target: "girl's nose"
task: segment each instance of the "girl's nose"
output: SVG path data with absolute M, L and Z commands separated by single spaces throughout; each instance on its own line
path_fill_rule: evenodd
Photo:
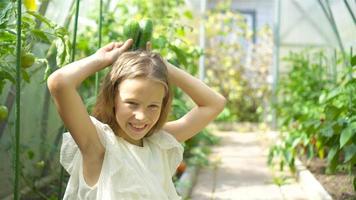
M 137 111 L 136 110 L 135 115 L 136 120 L 144 121 L 146 116 L 145 117 L 145 113 L 142 111 Z

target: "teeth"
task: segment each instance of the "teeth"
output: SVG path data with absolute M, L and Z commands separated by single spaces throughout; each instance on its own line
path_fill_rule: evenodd
M 145 125 L 138 126 L 138 125 L 131 124 L 134 128 L 141 129 L 145 127 Z

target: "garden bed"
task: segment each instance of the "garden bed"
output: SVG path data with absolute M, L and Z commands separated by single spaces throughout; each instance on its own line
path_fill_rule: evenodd
M 302 158 L 302 162 L 314 176 L 320 183 L 324 188 L 332 197 L 333 199 L 338 200 L 356 200 L 356 193 L 353 189 L 352 180 L 349 175 L 344 169 L 340 169 L 334 174 L 325 174 L 327 164 L 325 160 L 320 160 L 322 159 L 315 158 L 309 161 L 306 160 L 306 158 Z

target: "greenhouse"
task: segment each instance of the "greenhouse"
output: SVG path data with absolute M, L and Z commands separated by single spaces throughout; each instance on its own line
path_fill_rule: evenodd
M 356 198 L 356 0 L 105 0 L 0 0 L 0 199 L 8 200 L 109 199 L 166 199 L 203 200 L 207 199 L 252 200 L 264 199 L 283 200 L 311 200 L 320 199 L 351 200 Z

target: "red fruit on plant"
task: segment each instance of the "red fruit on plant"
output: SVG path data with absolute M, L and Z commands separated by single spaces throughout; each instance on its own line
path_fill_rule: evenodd
M 183 160 L 178 167 L 177 170 L 178 173 L 181 174 L 186 170 L 186 166 L 187 167 L 185 162 Z

